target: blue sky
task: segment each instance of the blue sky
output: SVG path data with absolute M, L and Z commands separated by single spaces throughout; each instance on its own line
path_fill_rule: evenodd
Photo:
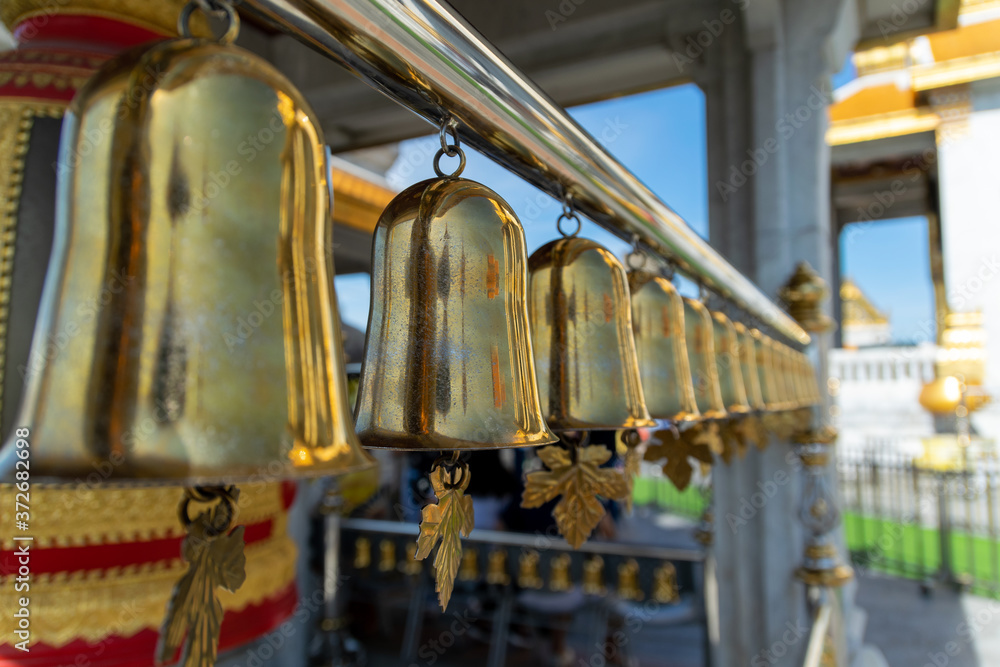
M 630 168 L 651 190 L 674 209 L 703 237 L 708 237 L 708 194 L 704 96 L 693 83 L 571 108 L 569 113 L 619 160 Z M 900 223 L 876 223 L 855 235 L 842 256 L 844 275 L 851 275 L 878 307 L 891 312 L 895 336 L 900 340 L 912 340 L 920 322 L 932 316 L 932 304 L 927 255 L 926 227 L 919 220 Z M 529 253 L 558 235 L 554 224 L 561 204 L 486 158 L 469 149 L 465 177 L 482 182 L 502 196 L 512 206 L 524 225 Z M 433 175 L 432 159 L 439 143 L 436 135 L 401 143 L 399 159 L 386 176 L 398 190 Z M 337 278 L 338 297 L 345 322 L 363 330 L 366 325 L 369 295 L 368 276 L 341 276 Z M 628 250 L 626 244 L 585 219 L 581 234 L 599 241 L 620 255 Z M 855 76 L 849 62 L 833 80 L 839 86 Z M 442 168 L 450 168 L 446 159 Z

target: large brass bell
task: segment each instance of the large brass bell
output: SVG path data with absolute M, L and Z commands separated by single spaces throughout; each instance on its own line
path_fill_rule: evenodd
M 684 303 L 671 281 L 647 271 L 632 269 L 628 275 L 632 312 L 632 325 L 642 386 L 648 411 L 653 418 L 682 422 L 694 420 L 700 416 L 695 396 L 685 337 Z
M 472 498 L 465 495 L 470 479 L 469 463 L 459 456 L 463 450 L 534 446 L 557 441 L 543 418 L 535 376 L 527 306 L 527 255 L 523 228 L 509 205 L 488 187 L 459 177 L 465 162 L 453 122 L 441 126 L 441 149 L 433 161 L 438 176 L 405 189 L 387 206 L 376 227 L 373 244 L 371 308 L 355 416 L 359 437 L 367 447 L 403 450 L 451 450 L 451 456 L 438 458 L 429 474 L 437 502 L 424 507 L 414 558 L 423 560 L 441 543 L 433 563 L 440 606 L 446 609 L 462 563 L 460 535 L 468 536 L 474 524 Z M 448 176 L 439 169 L 442 156 L 460 157 L 459 170 Z M 446 143 L 449 130 L 455 143 Z
M 552 430 L 629 429 L 654 425 L 646 407 L 636 354 L 628 283 L 624 268 L 609 250 L 590 240 L 571 236 L 552 241 L 538 249 L 529 260 L 529 306 L 533 350 L 543 413 Z
M 721 312 L 712 312 L 716 364 L 721 396 L 727 413 L 731 416 L 736 416 L 750 412 L 750 407 L 743 378 L 739 342 L 736 330 L 730 319 Z
M 593 241 L 576 237 L 575 233 L 542 246 L 529 258 L 529 309 L 535 362 L 543 411 L 551 428 L 559 432 L 564 446 L 549 446 L 538 453 L 547 470 L 532 471 L 526 478 L 521 507 L 536 508 L 560 496 L 552 512 L 559 531 L 575 549 L 581 546 L 606 513 L 598 497 L 621 501 L 631 493 L 631 472 L 637 468 L 635 428 L 655 425 L 646 408 L 634 342 L 629 287 L 624 267 L 610 251 Z M 601 444 L 589 444 L 589 430 L 629 430 L 627 441 L 632 442 L 626 462 L 629 475 L 605 466 L 613 453 Z M 559 222 L 567 218 L 579 220 L 566 203 Z
M 436 178 L 418 183 L 401 192 L 383 212 L 374 234 L 371 312 L 356 410 L 357 431 L 365 447 L 405 450 L 465 450 L 543 445 L 557 440 L 545 424 L 536 385 L 526 303 L 527 257 L 523 228 L 508 204 L 489 188 L 462 178 Z
M 713 320 L 708 310 L 700 301 L 684 298 L 686 337 L 693 386 L 697 404 L 703 419 L 723 419 L 727 413 L 720 385 L 715 346 Z
M 31 430 L 32 478 L 81 478 L 98 469 L 109 482 L 140 479 L 206 484 L 250 478 L 339 473 L 371 464 L 355 437 L 349 410 L 330 253 L 331 226 L 322 134 L 305 99 L 277 70 L 255 55 L 224 43 L 182 39 L 131 52 L 104 67 L 74 99 L 64 123 L 60 164 L 79 164 L 60 176 L 55 243 L 33 345 L 32 366 L 18 424 Z M 9 442 L 0 464 L 3 478 L 13 476 L 13 442 Z M 46 343 L 58 337 L 67 341 L 60 353 L 46 356 Z

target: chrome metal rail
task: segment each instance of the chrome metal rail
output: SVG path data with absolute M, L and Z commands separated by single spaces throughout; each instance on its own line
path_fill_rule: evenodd
M 434 0 L 245 0 L 244 7 L 345 67 L 383 93 L 438 126 L 450 115 L 458 121 L 461 140 L 560 200 L 569 191 L 574 207 L 603 227 L 630 241 L 636 239 L 651 251 L 670 261 L 676 268 L 796 344 L 806 345 L 811 338 L 802 328 L 692 230 L 681 217 L 660 200 L 464 20 L 444 3 Z

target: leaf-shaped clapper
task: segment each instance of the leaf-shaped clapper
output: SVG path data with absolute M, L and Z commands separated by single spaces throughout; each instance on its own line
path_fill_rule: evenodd
M 652 437 L 656 441 L 647 447 L 644 458 L 648 461 L 658 462 L 665 458 L 663 465 L 663 472 L 679 490 L 683 491 L 690 483 L 693 473 L 693 467 L 689 459 L 692 458 L 702 463 L 709 464 L 713 462 L 712 452 L 703 432 L 690 429 L 679 436 L 673 431 L 668 429 L 655 432 Z
M 572 451 L 556 445 L 541 448 L 538 455 L 549 470 L 528 473 L 521 506 L 525 508 L 537 508 L 557 497 L 562 496 L 553 512 L 559 532 L 575 548 L 580 548 L 605 514 L 605 510 L 597 496 L 620 501 L 629 491 L 624 475 L 619 470 L 599 467 L 610 459 L 612 452 L 602 445 L 576 445 Z
M 175 586 L 170 600 L 156 651 L 157 664 L 171 663 L 186 635 L 187 639 L 181 662 L 184 667 L 209 667 L 215 664 L 223 612 L 223 608 L 216 595 L 216 588 L 220 586 L 230 591 L 236 591 L 245 581 L 244 530 L 241 526 L 227 533 L 233 515 L 230 499 L 235 501 L 238 491 L 229 489 L 216 506 L 199 514 L 188 526 L 182 549 L 183 558 L 189 563 L 189 569 Z
M 461 462 L 449 472 L 447 465 L 439 465 L 432 469 L 430 478 L 438 503 L 425 506 L 422 511 L 422 516 L 417 543 L 416 559 L 421 560 L 425 559 L 440 539 L 440 546 L 434 561 L 436 588 L 442 609 L 446 609 L 452 594 L 462 555 L 460 535 L 468 537 L 473 527 L 474 519 L 472 498 L 463 495 L 471 480 L 467 464 Z

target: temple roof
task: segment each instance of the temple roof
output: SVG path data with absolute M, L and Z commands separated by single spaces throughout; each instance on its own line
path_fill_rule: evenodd
M 934 95 L 935 90 L 1000 76 L 1000 0 L 962 0 L 958 28 L 908 38 L 895 44 L 874 46 L 857 51 L 852 58 L 859 77 L 835 91 L 830 113 L 831 125 L 827 137 L 831 146 L 935 130 L 944 118 L 954 112 L 955 95 Z
M 888 317 L 874 306 L 858 286 L 850 278 L 846 278 L 841 282 L 840 294 L 842 302 L 842 325 L 845 327 L 863 325 L 885 325 L 889 323 Z

